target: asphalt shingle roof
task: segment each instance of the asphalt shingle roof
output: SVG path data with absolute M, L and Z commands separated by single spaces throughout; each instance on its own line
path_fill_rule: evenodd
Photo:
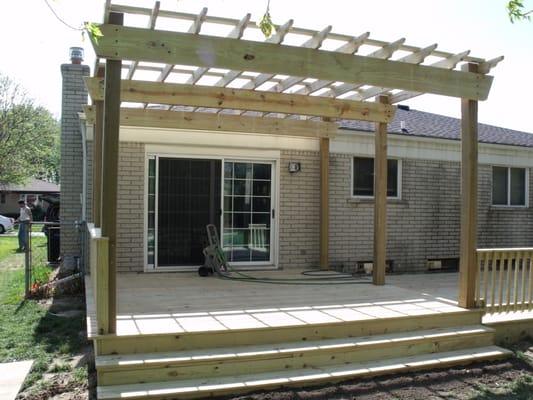
M 388 126 L 389 133 L 411 136 L 427 137 L 456 140 L 460 139 L 461 120 L 456 118 L 420 111 L 411 109 L 409 110 L 398 108 L 394 119 Z M 533 133 L 523 132 L 495 126 L 483 124 L 479 124 L 478 132 L 479 136 L 479 142 L 486 143 L 510 145 L 528 147 L 533 147 Z M 349 120 L 340 121 L 341 128 L 350 130 L 367 131 L 373 132 L 375 128 L 373 123 L 361 121 Z M 401 126 L 401 121 L 404 121 L 406 131 L 402 131 Z
M 33 193 L 60 193 L 60 186 L 53 183 L 33 178 L 30 178 L 25 184 L 21 185 L 10 184 L 8 185 L 0 185 L 0 191 L 12 192 Z

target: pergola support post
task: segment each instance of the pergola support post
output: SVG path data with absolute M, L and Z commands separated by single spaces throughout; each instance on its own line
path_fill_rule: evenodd
M 330 142 L 329 138 L 321 138 L 320 141 L 320 268 L 325 270 L 329 268 L 329 156 Z
M 92 193 L 92 212 L 94 227 L 101 228 L 102 194 L 102 174 L 103 140 L 103 124 L 104 102 L 100 100 L 94 101 L 95 112 L 95 116 L 93 140 L 92 165 L 93 180 Z M 97 72 L 97 77 L 104 77 L 105 71 L 103 68 L 99 68 Z
M 478 101 L 462 98 L 461 103 L 461 207 L 460 213 L 461 217 L 459 283 L 459 306 L 468 309 L 476 307 L 475 300 L 475 294 L 477 267 L 476 257 L 477 243 L 477 198 L 478 170 Z M 478 64 L 470 63 L 466 65 L 467 72 L 478 72 Z
M 118 176 L 119 144 L 121 76 L 122 61 L 106 59 L 103 128 L 103 164 L 102 187 L 102 209 L 101 218 L 102 236 L 108 238 L 109 247 L 108 278 L 108 328 L 106 333 L 111 334 L 116 333 L 117 300 L 116 281 L 116 255 L 117 233 L 117 206 Z M 110 13 L 108 22 L 118 25 L 123 25 L 123 13 Z
M 387 222 L 387 123 L 376 123 L 375 142 L 374 173 L 374 237 L 373 272 L 373 285 L 385 285 L 385 279 L 386 260 Z M 378 103 L 389 104 L 389 96 L 384 95 L 377 98 Z

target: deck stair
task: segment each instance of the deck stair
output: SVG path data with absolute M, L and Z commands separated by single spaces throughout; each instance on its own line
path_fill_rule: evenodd
M 463 310 L 458 312 L 338 323 L 308 324 L 304 326 L 291 326 L 159 335 L 147 335 L 97 338 L 97 350 L 98 399 L 184 399 L 203 398 L 291 386 L 304 386 L 383 374 L 461 365 L 483 360 L 493 360 L 509 356 L 510 352 L 494 345 L 494 330 L 481 324 L 481 312 Z

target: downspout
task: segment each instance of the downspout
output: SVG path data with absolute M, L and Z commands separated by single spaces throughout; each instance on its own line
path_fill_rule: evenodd
M 80 131 L 82 143 L 82 187 L 81 200 L 82 210 L 81 221 L 77 221 L 77 226 L 81 236 L 81 257 L 78 262 L 78 269 L 83 276 L 88 272 L 87 266 L 89 261 L 88 258 L 89 254 L 88 250 L 87 233 L 87 127 L 85 113 L 78 113 L 80 124 Z
M 85 113 L 78 113 L 80 120 L 80 129 L 82 144 L 82 197 L 81 201 L 82 207 L 82 214 L 81 218 L 82 222 L 86 222 L 87 210 L 87 135 Z

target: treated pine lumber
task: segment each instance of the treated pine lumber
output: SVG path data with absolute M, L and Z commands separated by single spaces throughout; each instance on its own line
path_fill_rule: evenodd
M 387 123 L 376 123 L 375 142 L 374 173 L 374 254 L 374 259 L 372 272 L 374 285 L 385 285 L 387 229 Z M 389 96 L 378 96 L 378 102 L 382 104 L 388 104 L 389 100 Z
M 107 303 L 108 307 L 108 325 L 105 332 L 112 334 L 116 332 L 117 299 L 116 270 L 117 239 L 118 177 L 119 143 L 120 109 L 121 60 L 113 60 L 109 59 L 106 61 L 105 74 L 103 132 L 103 157 L 102 200 L 101 227 L 103 236 L 108 238 L 108 283 Z M 117 27 L 123 23 L 123 14 L 110 13 L 109 22 L 117 25 L 110 25 Z
M 280 118 L 240 116 L 227 114 L 202 112 L 189 112 L 158 110 L 147 110 L 136 108 L 120 108 L 120 126 L 133 126 L 157 128 L 192 130 L 219 132 L 238 132 L 256 134 L 308 137 L 315 138 L 334 138 L 338 131 L 336 123 L 319 121 L 282 119 Z M 85 108 L 86 117 L 89 122 L 94 118 L 94 108 L 90 106 Z
M 160 351 L 177 351 L 218 347 L 256 345 L 262 343 L 276 343 L 331 339 L 351 336 L 353 337 L 382 334 L 390 332 L 400 332 L 468 325 L 478 325 L 481 321 L 481 311 L 475 310 L 466 310 L 457 312 L 420 315 L 407 317 L 385 318 L 312 324 L 262 328 L 240 329 L 233 329 L 214 331 L 186 332 L 159 334 L 139 334 L 127 336 L 101 335 L 93 338 L 98 345 L 99 355 L 118 354 L 130 354 L 134 348 L 137 353 L 148 353 Z
M 389 122 L 394 117 L 395 107 L 387 104 L 337 99 L 325 97 L 300 95 L 243 89 L 225 88 L 173 83 L 123 80 L 121 84 L 121 100 L 127 102 L 193 106 L 211 108 L 221 108 L 276 113 L 307 115 L 321 117 L 351 119 L 375 122 Z M 99 78 L 93 78 L 85 77 L 85 83 L 94 102 L 103 99 L 103 80 Z
M 305 77 L 350 83 L 371 85 L 478 100 L 485 100 L 488 96 L 493 77 L 481 74 L 437 68 L 369 57 L 285 45 L 211 36 L 103 24 L 99 26 L 103 35 L 97 41 L 91 38 L 96 56 L 113 60 L 122 60 L 143 61 L 230 69 L 263 73 Z
M 399 372 L 415 371 L 423 369 L 444 368 L 451 366 L 464 365 L 479 361 L 495 360 L 510 357 L 513 352 L 496 346 L 487 346 L 471 349 L 443 352 L 405 357 L 401 357 L 384 360 L 338 365 L 326 366 L 314 369 L 310 368 L 233 376 L 150 383 L 119 385 L 98 386 L 98 399 L 104 400 L 128 398 L 133 399 L 195 399 L 230 394 L 244 393 L 259 390 L 290 386 L 300 387 L 319 384 L 323 382 L 331 383 L 357 377 L 368 377 Z
M 94 239 L 96 248 L 95 280 L 96 294 L 95 305 L 96 303 L 97 327 L 97 332 L 101 334 L 108 331 L 109 321 L 109 306 L 108 302 L 109 284 L 108 270 L 109 254 L 109 242 L 107 238 L 103 237 Z
M 459 306 L 466 308 L 476 308 L 475 292 L 477 277 L 477 204 L 478 194 L 477 190 L 478 182 L 478 102 L 467 98 L 461 98 L 461 198 L 460 219 L 461 223 L 460 238 L 459 296 Z M 477 72 L 477 65 L 468 63 L 468 72 Z
M 354 340 L 335 341 L 334 343 L 323 342 L 303 343 L 298 347 L 275 348 L 259 347 L 251 347 L 243 349 L 235 348 L 233 354 L 226 352 L 222 358 L 218 358 L 216 353 L 205 352 L 189 359 L 167 358 L 165 353 L 157 353 L 139 363 L 140 359 L 123 359 L 112 365 L 97 366 L 99 385 L 131 384 L 175 380 L 177 375 L 182 379 L 193 379 L 207 376 L 211 377 L 232 376 L 250 373 L 257 373 L 306 368 L 316 368 L 347 363 L 363 362 L 432 353 L 438 351 L 451 351 L 493 345 L 494 333 L 492 329 L 472 329 L 459 333 L 456 326 L 447 330 L 421 331 L 409 332 L 402 335 L 393 335 L 375 336 Z
M 321 138 L 320 141 L 320 268 L 325 270 L 329 268 L 329 159 L 330 143 L 329 138 Z
M 364 347 L 365 349 L 389 346 L 394 343 L 402 343 L 411 344 L 420 341 L 430 341 L 442 338 L 455 338 L 473 335 L 493 334 L 495 329 L 480 325 L 471 326 L 451 327 L 393 333 L 361 337 L 351 337 L 326 340 L 278 343 L 236 347 L 210 348 L 197 350 L 176 352 L 162 352 L 138 354 L 114 355 L 98 356 L 95 360 L 95 365 L 98 369 L 135 368 L 144 365 L 166 365 L 172 363 L 182 363 L 216 361 L 234 358 L 267 356 L 282 353 L 294 353 L 315 351 L 335 351 L 339 349 L 346 349 Z

